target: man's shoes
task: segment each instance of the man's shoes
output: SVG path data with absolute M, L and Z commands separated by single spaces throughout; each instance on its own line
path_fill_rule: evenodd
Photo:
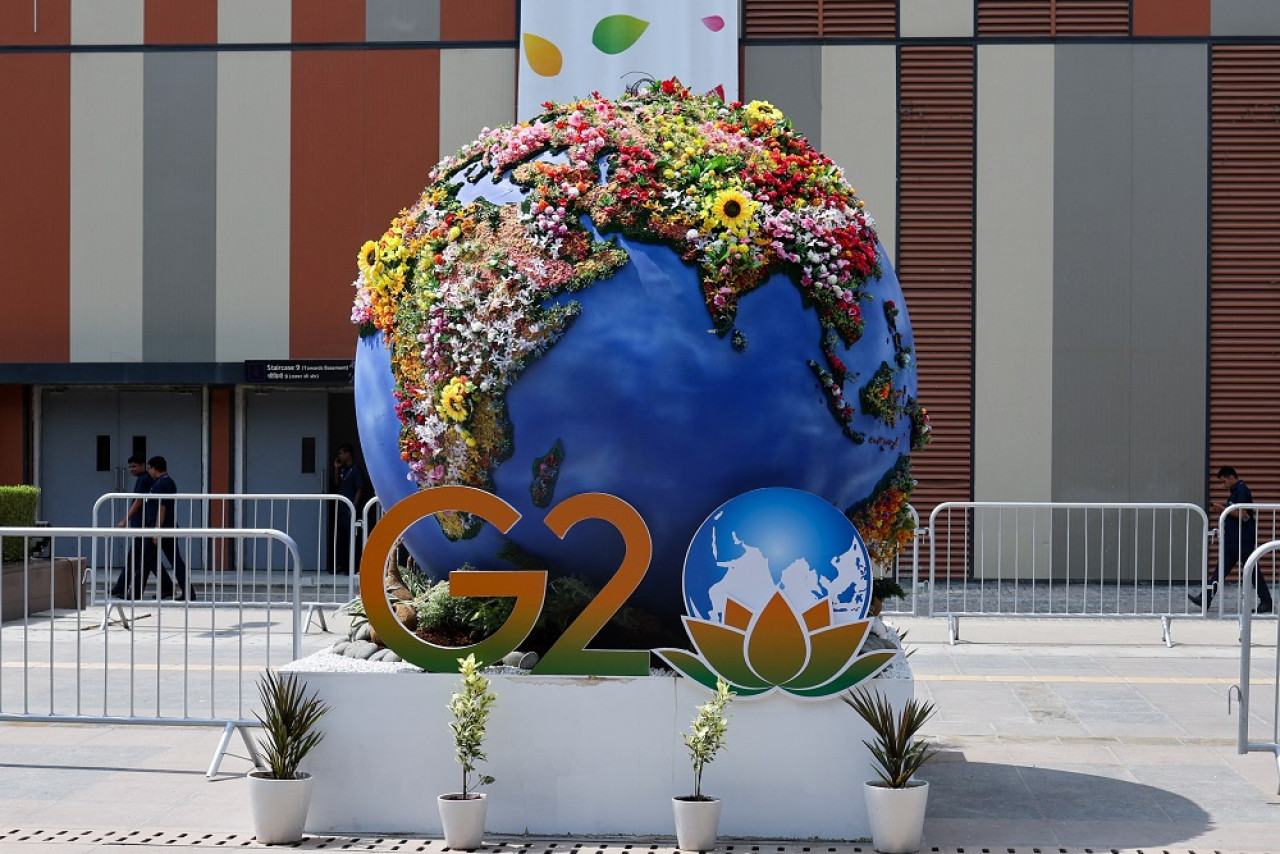
M 1202 596 L 1199 594 L 1188 594 L 1187 598 L 1188 598 L 1191 603 L 1198 607 L 1202 606 Z

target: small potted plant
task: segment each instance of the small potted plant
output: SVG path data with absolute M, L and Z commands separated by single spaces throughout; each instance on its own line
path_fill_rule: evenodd
M 258 683 L 262 712 L 254 712 L 265 732 L 258 742 L 265 767 L 256 768 L 248 773 L 251 806 L 256 837 L 260 843 L 269 845 L 294 843 L 302 839 L 311 796 L 313 779 L 311 774 L 299 771 L 300 762 L 324 739 L 318 723 L 329 708 L 315 693 L 307 697 L 305 682 L 295 673 L 280 674 L 269 669 Z
M 928 782 L 912 780 L 913 774 L 937 752 L 926 741 L 916 738 L 916 734 L 935 712 L 934 704 L 911 697 L 905 703 L 900 713 L 896 715 L 889 700 L 878 692 L 858 690 L 840 696 L 872 729 L 875 740 L 862 742 L 871 750 L 878 779 L 864 783 L 864 794 L 874 848 L 883 854 L 909 854 L 919 850 L 922 841 L 924 818 L 928 796 Z
M 445 841 L 448 848 L 468 850 L 479 847 L 483 836 L 487 803 L 486 794 L 474 792 L 474 788 L 494 782 L 493 776 L 477 775 L 474 787 L 471 782 L 477 762 L 487 759 L 482 749 L 490 710 L 496 699 L 496 694 L 490 690 L 488 680 L 479 673 L 480 668 L 473 654 L 459 660 L 462 680 L 458 691 L 453 694 L 448 707 L 454 717 L 449 725 L 454 737 L 455 757 L 462 768 L 462 792 L 441 795 L 438 800 Z
M 683 734 L 684 743 L 689 751 L 694 773 L 694 794 L 672 798 L 678 848 L 690 851 L 706 851 L 715 847 L 722 804 L 720 800 L 702 794 L 701 785 L 703 770 L 725 746 L 728 720 L 726 710 L 735 695 L 724 681 L 718 679 L 716 692 L 710 700 L 699 707 L 689 733 Z

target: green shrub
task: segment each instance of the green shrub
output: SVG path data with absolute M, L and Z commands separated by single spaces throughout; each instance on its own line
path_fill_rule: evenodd
M 24 485 L 0 486 L 0 527 L 34 527 L 36 520 L 40 490 L 34 486 Z M 4 537 L 2 561 L 16 561 L 21 559 L 26 547 L 27 539 L 20 537 Z
M 474 603 L 467 597 L 452 597 L 448 580 L 443 580 L 436 583 L 424 594 L 415 598 L 414 603 L 418 616 L 418 623 L 421 628 L 451 636 L 468 636 L 473 632 L 472 617 L 474 610 Z

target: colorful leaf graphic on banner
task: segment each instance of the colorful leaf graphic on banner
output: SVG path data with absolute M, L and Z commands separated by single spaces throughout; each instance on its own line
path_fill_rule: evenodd
M 523 37 L 525 58 L 531 68 L 536 74 L 546 77 L 554 77 L 560 73 L 563 63 L 563 58 L 560 50 L 553 42 L 531 33 L 525 33 Z
M 724 19 L 718 15 L 713 15 L 701 18 L 701 22 L 712 32 L 718 32 L 722 30 L 725 25 Z
M 594 46 L 602 52 L 611 55 L 620 53 L 631 47 L 647 29 L 649 22 L 629 15 L 617 14 L 602 18 L 594 28 L 592 39 Z

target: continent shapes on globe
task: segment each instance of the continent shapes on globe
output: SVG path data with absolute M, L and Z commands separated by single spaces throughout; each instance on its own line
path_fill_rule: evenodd
M 730 499 L 705 521 L 693 538 L 685 560 L 683 579 L 687 613 L 701 619 L 723 623 L 729 599 L 758 614 L 775 592 L 781 591 L 798 615 L 827 599 L 836 624 L 864 619 L 870 602 L 871 569 L 868 551 L 850 521 L 831 504 L 810 493 L 792 489 L 758 489 Z
M 766 103 L 726 104 L 667 81 L 616 102 L 597 97 L 549 108 L 533 122 L 490 131 L 437 166 L 420 198 L 359 252 L 353 320 L 362 331 L 357 356 L 357 403 L 362 443 L 378 495 L 387 506 L 416 489 L 445 484 L 473 485 L 499 494 L 526 516 L 544 514 L 560 495 L 606 490 L 632 503 L 649 524 L 654 539 L 654 588 L 678 574 L 684 548 L 709 509 L 740 492 L 772 484 L 808 489 L 849 513 L 878 561 L 884 562 L 911 530 L 909 450 L 928 441 L 928 420 L 916 399 L 913 344 L 896 279 L 876 241 L 872 223 L 838 168 L 793 131 L 783 115 Z M 467 561 L 484 566 L 510 546 L 565 573 L 593 564 L 597 582 L 618 566 L 619 546 L 608 536 L 571 532 L 563 542 L 531 523 L 500 537 L 476 518 L 442 513 L 435 532 L 412 530 L 405 543 L 437 576 Z M 801 588 L 808 571 L 797 565 L 787 578 Z

